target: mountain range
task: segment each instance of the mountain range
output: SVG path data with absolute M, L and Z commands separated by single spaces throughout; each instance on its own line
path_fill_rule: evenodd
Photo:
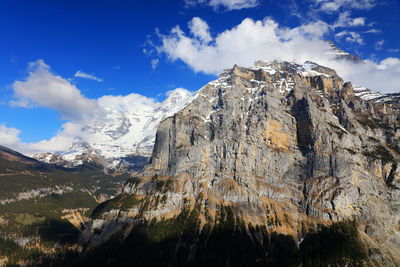
M 260 61 L 250 67 L 234 66 L 223 71 L 216 80 L 209 82 L 194 94 L 184 89 L 173 90 L 162 103 L 151 102 L 141 107 L 127 105 L 110 107 L 106 116 L 93 117 L 84 128 L 84 138 L 77 138 L 70 149 L 56 153 L 38 154 L 31 158 L 4 147 L 0 147 L 0 264 L 79 266 L 381 266 L 396 266 L 400 265 L 400 127 L 400 95 L 378 93 L 343 80 L 334 70 L 312 62 Z M 363 64 L 361 60 L 330 43 L 332 53 L 355 64 Z
M 65 167 L 74 167 L 91 162 L 95 162 L 104 167 L 106 171 L 119 172 L 124 171 L 141 172 L 151 155 L 154 143 L 157 127 L 161 121 L 182 109 L 193 97 L 192 93 L 182 88 L 178 88 L 171 92 L 167 98 L 161 103 L 153 103 L 146 106 L 137 107 L 133 106 L 129 109 L 117 107 L 110 107 L 100 101 L 100 105 L 107 110 L 106 117 L 98 116 L 89 121 L 83 130 L 85 138 L 76 138 L 73 144 L 68 150 L 57 153 L 39 153 L 32 156 L 39 161 L 56 164 Z M 390 103 L 394 100 L 400 98 L 400 94 L 384 94 L 359 86 L 354 86 L 355 94 L 365 100 Z M 329 47 L 328 54 L 333 54 L 338 59 L 347 60 L 356 64 L 362 64 L 362 60 L 358 57 L 342 50 L 332 41 L 328 41 Z

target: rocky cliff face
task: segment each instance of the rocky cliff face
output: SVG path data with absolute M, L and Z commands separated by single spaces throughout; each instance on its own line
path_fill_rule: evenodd
M 233 219 L 234 229 L 241 225 L 256 225 L 266 230 L 253 233 L 250 226 L 244 227 L 255 244 L 257 239 L 262 240 L 263 234 L 278 233 L 293 237 L 301 254 L 292 265 L 306 264 L 305 253 L 300 244 L 307 235 L 319 226 L 351 220 L 357 222 L 356 234 L 366 256 L 363 260 L 363 264 L 396 266 L 400 264 L 400 169 L 396 167 L 399 160 L 400 115 L 398 98 L 375 102 L 360 98 L 350 82 L 345 82 L 331 69 L 309 62 L 302 64 L 283 62 L 257 62 L 253 68 L 234 67 L 223 72 L 218 79 L 204 86 L 184 109 L 163 121 L 158 127 L 153 154 L 141 177 L 132 179 L 125 184 L 122 194 L 98 207 L 83 237 L 92 246 L 103 242 L 120 230 L 125 239 L 134 226 L 148 220 L 153 222 L 179 218 L 184 210 L 196 210 L 199 233 L 203 233 L 205 226 L 216 226 L 227 207 Z M 188 250 L 187 262 L 195 258 L 196 252 L 192 245 Z M 268 258 L 272 249 L 268 246 L 266 262 L 275 262 Z

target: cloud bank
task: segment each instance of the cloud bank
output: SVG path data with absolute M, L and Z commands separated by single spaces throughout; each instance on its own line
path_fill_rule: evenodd
M 196 72 L 203 72 L 209 74 L 217 74 L 226 68 L 230 68 L 235 64 L 246 66 L 250 66 L 257 60 L 272 60 L 277 59 L 302 62 L 310 60 L 322 65 L 335 69 L 342 78 L 355 84 L 368 87 L 383 92 L 398 92 L 400 88 L 400 65 L 397 58 L 390 58 L 377 62 L 365 59 L 364 64 L 355 64 L 347 61 L 335 60 L 334 55 L 328 52 L 329 48 L 324 36 L 332 31 L 333 26 L 319 20 L 293 28 L 281 27 L 277 22 L 270 18 L 255 21 L 249 18 L 244 19 L 239 25 L 219 33 L 213 38 L 207 23 L 199 18 L 195 18 L 188 23 L 190 32 L 186 33 L 178 26 L 173 27 L 168 34 L 157 34 L 160 42 L 156 49 L 160 55 L 164 54 L 171 61 L 181 60 Z M 363 43 L 361 37 L 355 32 L 345 30 L 338 34 L 337 38 L 346 38 L 350 42 Z M 339 24 L 351 24 L 355 26 L 365 23 L 360 19 L 350 19 L 348 13 L 342 19 L 338 18 Z M 201 25 L 201 30 L 193 30 L 195 24 Z

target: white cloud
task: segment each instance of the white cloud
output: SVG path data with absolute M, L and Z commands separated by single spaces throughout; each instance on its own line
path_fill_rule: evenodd
M 217 74 L 226 68 L 230 68 L 235 64 L 246 66 L 251 66 L 255 60 L 272 60 L 276 59 L 287 60 L 296 60 L 302 62 L 310 60 L 335 69 L 342 78 L 355 84 L 365 86 L 385 92 L 395 92 L 400 90 L 400 70 L 395 63 L 389 67 L 386 61 L 376 62 L 366 59 L 364 64 L 356 64 L 345 61 L 334 60 L 331 54 L 326 53 L 329 48 L 324 39 L 325 34 L 331 32 L 331 27 L 322 21 L 318 21 L 293 28 L 281 27 L 274 20 L 267 18 L 259 22 L 248 18 L 242 21 L 239 25 L 218 34 L 206 45 L 191 33 L 187 34 L 178 26 L 174 27 L 168 35 L 159 34 L 161 44 L 156 48 L 159 53 L 165 54 L 170 61 L 181 60 L 196 72 L 202 72 L 210 74 Z M 354 32 L 343 31 L 337 34 L 339 38 L 344 38 L 350 42 L 363 43 L 361 36 Z
M 400 70 L 400 59 L 391 57 L 381 61 L 379 65 L 378 66 L 377 65 L 378 69 L 385 70 L 396 68 L 399 72 Z
M 194 17 L 189 23 L 189 28 L 191 32 L 195 37 L 199 38 L 199 40 L 205 43 L 209 43 L 212 39 L 209 31 L 209 27 L 207 23 L 205 21 L 198 17 Z
M 76 88 L 76 86 L 70 83 L 65 79 L 52 73 L 49 66 L 45 64 L 43 60 L 38 60 L 29 64 L 29 75 L 25 81 L 15 81 L 12 86 L 15 94 L 15 99 L 9 103 L 14 106 L 29 107 L 37 105 L 50 108 L 59 111 L 64 119 L 73 120 L 84 120 L 86 117 L 95 115 L 99 110 L 97 103 L 93 100 L 87 98 L 81 94 L 80 90 Z
M 302 36 L 308 40 L 313 40 L 321 38 L 326 34 L 330 32 L 332 27 L 328 24 L 320 20 L 317 21 L 308 23 L 292 29 L 285 29 L 279 33 L 285 38 L 283 39 L 289 40 L 297 38 L 298 36 Z
M 16 144 L 21 141 L 20 140 L 18 136 L 20 134 L 20 130 L 13 128 L 9 128 L 4 125 L 0 125 L 0 145 L 7 146 L 11 146 Z
M 61 127 L 61 128 L 55 136 L 48 140 L 43 140 L 38 142 L 32 143 L 24 143 L 22 142 L 17 145 L 18 151 L 21 151 L 29 155 L 34 153 L 55 152 L 64 151 L 71 147 L 76 137 L 80 137 L 82 133 L 82 126 L 79 124 L 71 122 L 65 122 Z
M 159 63 L 159 59 L 153 59 L 152 58 L 151 63 L 152 68 L 154 71 Z
M 77 77 L 85 79 L 94 80 L 99 82 L 103 82 L 103 79 L 102 79 L 90 74 L 88 74 L 79 70 L 75 73 L 74 77 Z
M 348 31 L 342 31 L 340 32 L 335 34 L 335 37 L 339 39 L 344 38 L 345 38 L 346 41 L 352 43 L 357 43 L 361 45 L 365 44 L 364 43 L 364 41 L 360 34 L 356 32 Z
M 174 27 L 169 34 L 160 36 L 162 45 L 157 48 L 159 52 L 165 53 L 170 60 L 174 61 L 179 59 L 185 62 L 197 72 L 199 71 L 216 74 L 226 67 L 230 67 L 235 64 L 244 65 L 248 65 L 259 59 L 272 59 L 282 56 L 290 60 L 294 58 L 301 60 L 313 59 L 309 57 L 316 51 L 320 51 L 327 48 L 327 44 L 319 39 L 329 31 L 329 27 L 326 23 L 319 21 L 299 27 L 291 29 L 287 28 L 280 28 L 276 22 L 268 18 L 262 21 L 257 21 L 247 18 L 234 28 L 225 31 L 217 35 L 210 44 L 206 44 L 193 37 L 186 35 L 179 26 Z
M 400 51 L 400 49 L 388 49 L 388 52 L 395 53 Z
M 378 34 L 382 32 L 381 30 L 375 29 L 371 29 L 364 32 L 365 33 Z
M 207 5 L 214 8 L 216 10 L 222 7 L 229 11 L 232 10 L 238 10 L 246 8 L 253 8 L 259 5 L 259 1 L 257 0 L 185 0 L 185 3 L 187 7 L 189 7 L 199 5 Z
M 370 9 L 377 5 L 377 0 L 312 0 L 315 4 L 315 8 L 316 8 L 321 11 L 330 13 L 335 12 L 337 12 L 342 9 Z
M 70 122 L 67 122 L 62 125 L 60 130 L 55 136 L 48 140 L 44 140 L 37 142 L 28 143 L 22 142 L 18 136 L 21 131 L 17 129 L 13 128 L 9 128 L 3 125 L 0 125 L 0 145 L 5 146 L 20 152 L 27 155 L 32 155 L 36 153 L 55 152 L 63 151 L 71 147 L 73 143 L 75 138 L 82 136 L 82 129 L 81 125 Z
M 350 18 L 351 13 L 349 11 L 345 11 L 340 14 L 338 20 L 334 23 L 333 27 L 335 28 L 342 27 L 351 27 L 364 26 L 366 21 L 366 18 L 362 17 L 354 18 Z
M 106 95 L 101 97 L 97 100 L 100 106 L 107 112 L 125 112 L 130 113 L 145 112 L 151 110 L 157 103 L 155 99 L 140 95 L 140 94 L 133 93 L 125 96 L 117 95 L 118 96 L 112 95 Z

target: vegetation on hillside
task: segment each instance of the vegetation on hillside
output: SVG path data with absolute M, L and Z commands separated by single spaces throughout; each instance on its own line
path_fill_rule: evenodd
M 199 208 L 183 209 L 180 214 L 170 219 L 145 221 L 134 225 L 127 236 L 123 236 L 121 232 L 114 235 L 108 240 L 100 245 L 86 252 L 85 256 L 75 265 L 106 266 L 127 266 L 133 263 L 137 266 L 279 266 L 315 266 L 342 265 L 355 266 L 363 263 L 366 256 L 364 249 L 359 240 L 355 221 L 346 221 L 335 223 L 330 226 L 320 226 L 313 231 L 307 233 L 299 246 L 292 236 L 268 232 L 266 225 L 259 225 L 245 224 L 241 219 L 236 217 L 230 207 L 221 207 L 215 221 L 209 222 L 200 228 Z

